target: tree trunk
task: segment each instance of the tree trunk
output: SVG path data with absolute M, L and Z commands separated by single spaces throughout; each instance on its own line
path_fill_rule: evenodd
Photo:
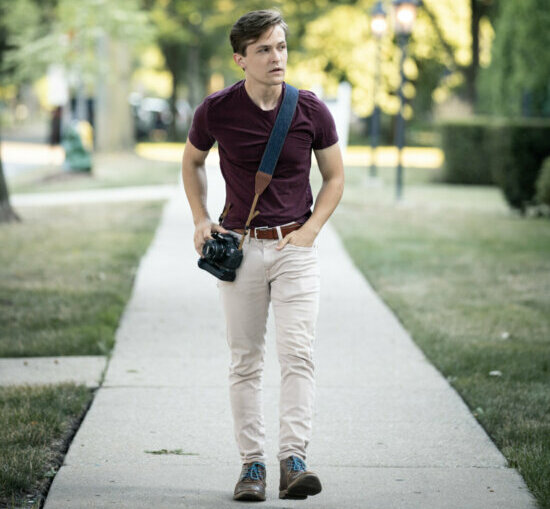
M 170 123 L 168 135 L 169 140 L 175 141 L 179 141 L 177 136 L 179 135 L 176 122 L 178 113 L 177 108 L 178 92 L 179 82 L 177 73 L 172 72 L 172 93 L 170 99 L 170 108 L 172 117 Z
M 451 69 L 463 72 L 466 82 L 466 98 L 474 109 L 477 99 L 477 79 L 479 68 L 479 31 L 480 21 L 487 9 L 486 2 L 482 5 L 479 0 L 470 0 L 471 16 L 470 30 L 472 43 L 471 42 L 472 61 L 468 67 L 459 66 L 455 58 L 454 49 L 444 37 L 434 13 L 429 9 L 428 5 L 424 5 L 423 9 L 430 19 L 438 37 L 451 61 Z
M 6 181 L 4 176 L 3 169 L 2 159 L 0 154 L 0 223 L 18 221 L 20 221 L 20 219 L 11 206 L 9 198 L 9 193 Z
M 178 91 L 182 69 L 182 59 L 183 53 L 181 43 L 165 43 L 167 42 L 161 44 L 161 49 L 165 58 L 166 66 L 171 74 L 172 82 L 172 91 L 169 103 L 172 117 L 168 131 L 168 139 L 174 141 L 178 141 L 178 135 L 176 122 L 177 118 L 177 109 Z
M 474 108 L 477 100 L 477 89 L 476 85 L 479 68 L 479 30 L 480 22 L 483 11 L 482 7 L 479 4 L 479 0 L 470 0 L 471 12 L 471 24 L 470 26 L 472 42 L 471 46 L 472 58 L 471 64 L 467 69 L 465 74 L 467 83 L 467 94 L 468 100 Z
M 109 151 L 128 150 L 132 149 L 134 143 L 133 134 L 133 125 L 130 105 L 128 99 L 130 91 L 131 64 L 129 51 L 125 44 L 110 38 L 104 34 L 101 38 L 99 45 L 99 57 L 104 66 L 98 85 L 96 115 L 97 119 L 96 138 L 96 148 L 100 151 Z
M 189 86 L 189 102 L 192 108 L 194 108 L 199 105 L 202 100 L 202 95 L 200 73 L 200 64 L 199 47 L 195 45 L 189 46 L 187 57 L 187 79 Z

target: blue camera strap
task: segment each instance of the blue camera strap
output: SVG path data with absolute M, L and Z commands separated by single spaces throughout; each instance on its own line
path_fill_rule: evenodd
M 255 193 L 260 194 L 263 192 L 271 180 L 273 174 L 289 129 L 296 107 L 299 93 L 298 89 L 287 84 L 281 106 L 262 157 L 256 177 Z
M 256 210 L 256 207 L 259 197 L 265 190 L 271 181 L 278 160 L 295 112 L 298 100 L 299 93 L 298 89 L 286 83 L 283 100 L 262 157 L 255 179 L 255 194 L 253 202 L 239 246 L 241 250 L 245 238 L 250 228 L 250 223 L 260 212 Z

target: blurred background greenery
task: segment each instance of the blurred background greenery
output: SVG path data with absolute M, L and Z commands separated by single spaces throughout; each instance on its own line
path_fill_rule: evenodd
M 97 102 L 107 81 L 109 93 L 113 95 L 122 87 L 126 95 L 135 94 L 134 101 L 147 97 L 169 100 L 171 112 L 169 139 L 182 139 L 185 120 L 178 125 L 178 117 L 185 114 L 184 100 L 192 109 L 209 93 L 227 86 L 241 77 L 240 70 L 232 63 L 228 32 L 235 19 L 249 10 L 267 7 L 259 0 L 123 0 L 116 2 L 101 0 L 0 0 L 0 53 L 2 76 L 0 95 L 8 121 L 14 107 L 20 106 L 13 121 L 25 117 L 25 94 L 30 86 L 43 109 L 54 107 L 48 100 L 48 70 L 53 65 L 62 65 L 69 83 L 70 97 L 74 100 L 80 95 Z M 418 13 L 405 66 L 407 107 L 404 114 L 418 127 L 449 114 L 485 113 L 533 116 L 550 116 L 548 30 L 550 12 L 548 0 L 425 0 Z M 281 10 L 290 27 L 290 51 L 288 80 L 303 88 L 323 88 L 327 94 L 335 94 L 338 82 L 347 81 L 352 85 L 353 110 L 358 119 L 368 119 L 373 110 L 376 39 L 371 33 L 369 13 L 375 4 L 375 0 L 274 0 L 268 5 Z M 398 112 L 399 50 L 391 32 L 381 40 L 382 58 L 380 87 L 376 99 L 384 113 L 390 117 Z
M 332 220 L 357 266 L 400 319 L 427 356 L 456 389 L 506 457 L 523 476 L 542 508 L 550 508 L 550 379 L 548 363 L 550 356 L 550 222 L 550 182 L 550 0 L 422 0 L 400 74 L 401 53 L 391 0 L 384 0 L 388 29 L 377 39 L 370 24 L 376 0 L 119 0 L 0 0 L 0 222 L 17 218 L 7 193 L 65 192 L 103 188 L 176 183 L 183 146 L 194 109 L 205 96 L 244 77 L 233 62 L 227 33 L 238 17 L 250 10 L 275 7 L 281 11 L 290 28 L 288 82 L 317 92 L 326 100 L 335 97 L 342 82 L 351 84 L 351 111 L 346 158 L 346 192 Z M 94 206 L 19 207 L 20 220 L 0 228 L 0 348 L 8 356 L 108 354 L 141 257 L 153 234 L 162 211 L 159 204 L 144 203 Z M 0 505 L 20 507 L 26 496 L 37 508 L 89 401 L 83 388 L 67 386 L 29 391 L 25 387 L 0 391 L 4 433 L 0 436 L 0 451 L 10 452 L 1 460 Z M 399 203 L 395 199 L 397 151 L 394 146 L 402 85 L 407 132 L 403 160 L 405 195 Z M 375 118 L 380 118 L 379 149 L 373 152 Z M 31 444 L 35 423 L 41 423 L 40 443 Z M 52 427 L 47 414 L 56 407 L 60 423 Z M 376 179 L 368 169 L 373 159 L 378 163 Z M 71 150 L 73 166 L 60 165 Z M 45 431 L 59 429 L 55 438 Z
M 296 86 L 321 91 L 325 98 L 335 97 L 340 82 L 350 82 L 352 93 L 349 143 L 362 146 L 372 142 L 374 109 L 377 104 L 381 111 L 380 144 L 393 145 L 396 117 L 400 109 L 400 52 L 390 0 L 381 3 L 388 13 L 388 29 L 382 38 L 375 37 L 370 23 L 376 0 L 274 0 L 267 5 L 259 0 L 123 0 L 111 3 L 106 0 L 0 0 L 0 118 L 5 138 L 22 131 L 16 128 L 42 120 L 42 129 L 28 130 L 27 138 L 58 143 L 60 126 L 74 120 L 86 120 L 93 130 L 79 132 L 84 144 L 98 151 L 130 150 L 136 141 L 184 141 L 195 108 L 205 96 L 242 78 L 240 70 L 232 62 L 228 33 L 236 18 L 250 10 L 268 7 L 279 8 L 290 26 L 288 80 Z M 446 154 L 454 150 L 444 174 L 448 182 L 501 184 L 512 206 L 523 211 L 534 200 L 541 161 L 549 153 L 548 142 L 537 152 L 526 191 L 505 190 L 511 186 L 525 188 L 525 182 L 512 184 L 499 174 L 500 160 L 492 164 L 489 177 L 465 176 L 463 160 L 456 163 L 455 153 L 472 153 L 467 126 L 452 135 L 452 143 L 445 143 L 441 125 L 449 121 L 485 118 L 550 118 L 550 34 L 546 28 L 550 23 L 550 0 L 425 0 L 419 8 L 404 63 L 403 114 L 408 123 L 406 144 L 420 146 L 442 146 Z M 510 146 L 515 138 L 533 137 L 529 129 L 510 135 Z M 83 162 L 79 169 L 90 170 L 91 163 Z M 504 139 L 500 131 L 487 139 Z M 491 119 L 483 125 L 493 133 Z M 473 168 L 473 173 L 486 172 L 486 168 Z M 500 154 L 503 150 L 495 144 L 493 152 Z M 8 192 L 1 185 L 0 199 Z M 380 68 L 374 64 L 380 54 Z

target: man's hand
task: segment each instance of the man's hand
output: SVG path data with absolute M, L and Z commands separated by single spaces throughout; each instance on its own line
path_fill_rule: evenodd
M 290 233 L 278 243 L 277 248 L 279 250 L 283 249 L 285 245 L 289 243 L 296 246 L 307 247 L 312 247 L 316 237 L 325 223 L 333 212 L 341 198 L 344 186 L 344 172 L 342 159 L 339 147 L 337 143 L 327 148 L 314 151 L 322 177 L 323 183 L 317 197 L 312 215 L 310 217 L 301 228 Z
M 283 249 L 285 245 L 289 243 L 296 246 L 305 247 L 312 247 L 314 242 L 317 235 L 305 225 L 300 228 L 291 232 L 282 239 L 278 244 L 276 248 L 278 250 Z
M 228 231 L 221 226 L 213 222 L 209 219 L 207 219 L 202 221 L 195 226 L 194 239 L 195 248 L 198 254 L 202 257 L 202 249 L 204 244 L 208 239 L 212 239 L 212 232 L 229 233 Z

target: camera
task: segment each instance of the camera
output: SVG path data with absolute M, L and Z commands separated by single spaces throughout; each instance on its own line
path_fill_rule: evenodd
M 201 269 L 205 270 L 221 280 L 226 281 L 234 281 L 236 276 L 236 270 L 241 264 L 243 257 L 242 250 L 238 250 L 239 241 L 233 235 L 214 232 L 211 239 L 207 240 L 203 246 L 202 252 L 203 256 L 198 261 L 198 265 Z

